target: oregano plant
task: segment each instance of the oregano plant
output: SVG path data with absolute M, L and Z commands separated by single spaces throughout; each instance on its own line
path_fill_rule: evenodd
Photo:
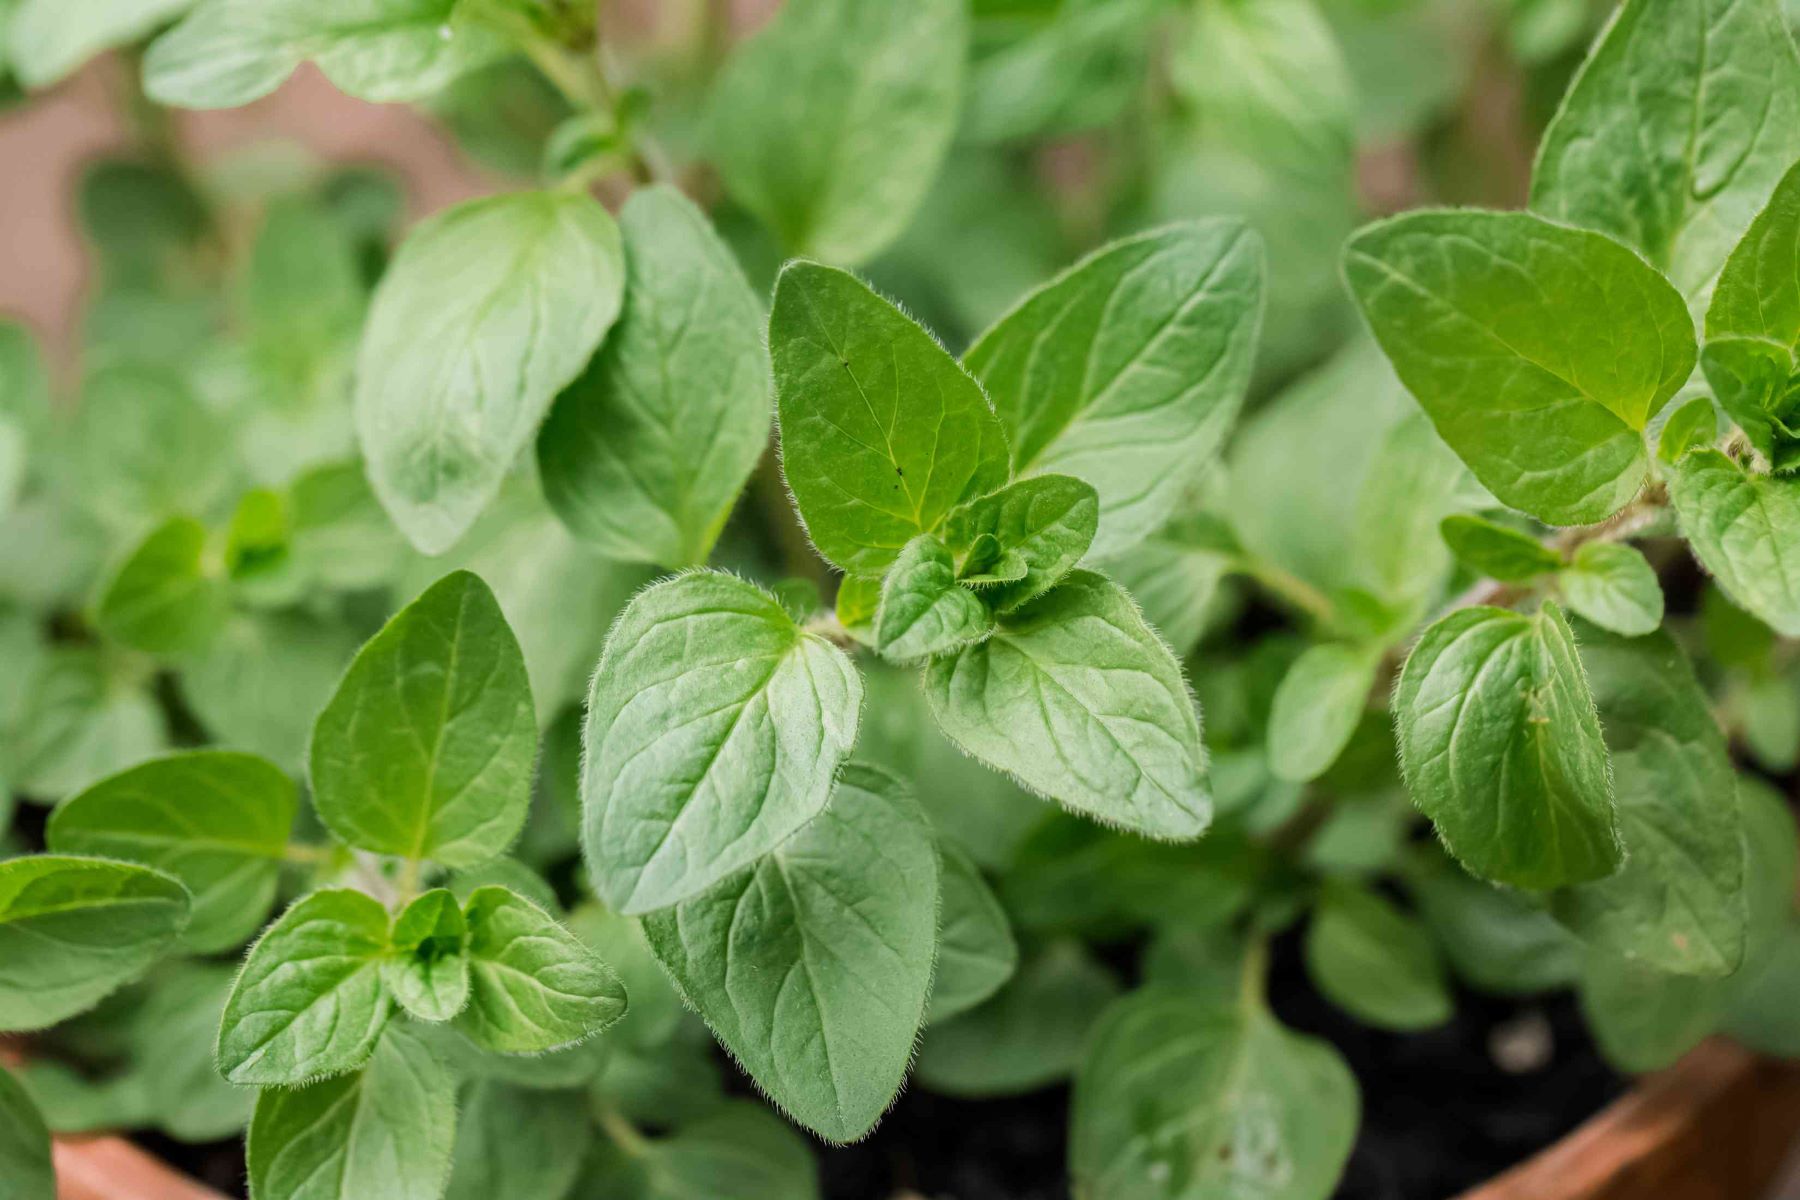
M 113 74 L 132 144 L 82 174 L 74 206 L 92 277 L 75 344 L 0 325 L 0 1193 L 51 1200 L 64 1135 L 150 1130 L 157 1146 L 220 1143 L 251 1200 L 789 1200 L 964 1189 L 1097 1200 L 1310 1200 L 1370 1194 L 1356 1162 L 1404 1139 L 1459 1147 L 1382 1176 L 1410 1199 L 1454 1193 L 1536 1149 L 1482 1128 L 1395 1133 L 1388 1092 L 1417 1087 L 1433 1120 L 1458 1121 L 1484 1072 L 1648 1073 L 1720 1034 L 1763 1054 L 1800 1057 L 1795 799 L 1800 753 L 1800 58 L 1777 0 L 1625 0 L 1602 26 L 1578 2 L 1478 12 L 1485 54 L 1561 104 L 1494 131 L 1490 75 L 1423 5 L 1353 13 L 1328 0 L 784 1 L 751 28 L 714 3 L 650 15 L 574 0 L 0 0 L 0 96 L 21 102 L 79 72 Z M 381 169 L 198 151 L 183 112 L 303 98 L 310 72 L 355 101 L 414 105 L 487 173 L 426 214 Z M 1599 1100 L 1522 1123 L 1557 1136 Z

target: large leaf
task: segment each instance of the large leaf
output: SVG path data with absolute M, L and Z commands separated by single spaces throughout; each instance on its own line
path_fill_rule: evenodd
M 455 866 L 470 866 L 503 852 L 525 822 L 537 742 L 536 720 L 522 652 L 494 597 L 480 577 L 461 571 L 449 574 L 400 612 L 361 650 L 315 725 L 310 758 L 314 804 L 322 820 L 340 838 L 357 848 Z
M 28 1031 L 48 1026 L 93 1006 L 116 988 L 138 976 L 166 951 L 188 920 L 189 900 L 185 889 L 171 877 L 141 866 L 93 858 L 41 855 L 0 860 L 0 1031 Z
M 455 1141 L 455 1161 L 443 1200 L 565 1200 L 576 1182 L 591 1133 L 587 1113 L 568 1095 L 522 1088 L 495 1081 L 475 1082 L 463 1099 Z
M 921 0 L 899 5 L 857 0 L 791 0 L 765 29 L 738 48 L 712 92 L 707 140 L 722 180 L 732 196 L 774 230 L 787 250 L 853 266 L 879 251 L 902 231 L 926 194 L 955 130 L 967 49 L 967 20 L 964 0 Z
M 1689 296 L 1699 300 L 1779 177 L 1800 154 L 1800 65 L 1780 5 L 1772 0 L 1627 0 L 1599 40 L 1545 133 L 1533 173 L 1530 207 L 1549 218 L 1597 229 L 1638 249 Z
M 0 56 L 0 65 L 10 66 L 22 84 L 35 89 L 57 82 L 99 52 L 134 41 L 192 6 L 191 0 L 17 0 L 4 33 L 4 54 Z
M 1603 520 L 1631 499 L 1643 484 L 1648 463 L 1641 431 L 1686 380 L 1696 359 L 1692 323 L 1679 293 L 1635 254 L 1607 237 L 1520 213 L 1429 211 L 1403 215 L 1365 228 L 1348 243 L 1345 274 L 1379 343 L 1444 439 L 1498 499 L 1553 524 L 1583 524 Z
M 625 272 L 619 230 L 605 209 L 587 195 L 567 192 L 519 192 L 470 201 L 416 226 L 401 246 L 377 290 L 363 337 L 357 371 L 356 420 L 370 479 L 381 502 L 414 545 L 427 554 L 440 553 L 459 539 L 493 498 L 521 450 L 531 441 L 555 396 L 581 372 L 620 310 Z
M 273 904 L 297 806 L 296 788 L 286 775 L 262 758 L 228 751 L 196 750 L 154 759 L 107 778 L 63 802 L 52 816 L 45 835 L 50 848 L 60 853 L 91 854 L 134 861 L 160 869 L 180 880 L 192 894 L 192 915 L 184 934 L 186 945 L 205 954 L 238 946 L 261 926 Z
M 455 1019 L 456 1027 L 481 1046 L 506 1054 L 539 1054 L 575 1045 L 619 1019 L 626 1010 L 626 995 L 616 975 L 597 955 L 545 911 L 505 887 L 487 886 L 476 889 L 465 903 L 470 984 L 469 1005 Z
M 1354 1140 L 1361 1110 L 1355 1077 L 1330 1043 L 1291 1032 L 1258 1004 L 1225 1005 L 1154 987 L 1112 1006 L 1094 1032 L 1077 1079 L 1073 1104 L 1070 1160 L 1077 1194 L 1122 1200 L 1322 1200 L 1333 1192 Z
M 246 104 L 274 90 L 309 58 L 343 91 L 368 101 L 387 102 L 423 99 L 442 89 L 459 74 L 504 54 L 508 43 L 495 32 L 462 15 L 469 7 L 450 0 L 205 0 L 185 21 L 153 44 L 144 61 L 144 85 L 149 96 L 158 103 L 191 108 L 222 108 Z
M 848 273 L 811 263 L 789 264 L 777 281 L 769 327 L 786 479 L 813 542 L 825 557 L 848 572 L 876 573 L 893 562 L 901 548 L 917 534 L 936 531 L 952 508 L 1004 486 L 1008 479 L 1006 435 L 981 389 L 922 327 Z
M 1622 855 L 1605 746 L 1569 624 L 1553 603 L 1531 616 L 1481 605 L 1452 612 L 1427 629 L 1408 657 L 1393 699 L 1401 761 L 1414 802 L 1433 822 L 1445 846 L 1473 873 L 1497 882 L 1538 889 L 1602 878 L 1618 868 Z
M 963 358 L 965 365 L 985 386 L 1008 433 L 1014 475 L 1061 473 L 1090 482 L 1099 495 L 1100 517 L 1092 552 L 1098 557 L 1118 553 L 1151 534 L 1172 515 L 1180 497 L 1206 467 L 1229 430 L 1247 385 L 1261 312 L 1263 264 L 1260 241 L 1240 222 L 1224 219 L 1175 225 L 1108 245 L 1033 293 L 984 333 Z
M 825 807 L 836 773 L 855 740 L 862 701 L 862 682 L 843 652 L 799 628 L 776 600 L 754 586 L 722 573 L 693 573 L 661 583 L 639 594 L 614 627 L 594 679 L 586 720 L 582 785 L 585 852 L 596 891 L 609 907 L 627 913 L 648 912 L 693 896 L 779 845 Z
M 288 1088 L 357 1068 L 369 1058 L 389 1018 L 391 1000 L 381 981 L 381 963 L 387 949 L 389 914 L 376 899 L 352 889 L 327 889 L 310 894 L 293 905 L 252 946 L 225 1008 L 219 1033 L 218 1061 L 221 1072 L 234 1083 Z
M 1800 479 L 1772 477 L 1747 470 L 1719 451 L 1701 448 L 1685 455 L 1675 470 L 1670 493 L 1680 524 L 1697 558 L 1736 603 L 1785 636 L 1800 637 Z
M 56 1200 L 57 1186 L 52 1164 L 49 1132 L 30 1097 L 10 1073 L 0 1068 L 0 1177 L 7 1181 L 10 1196 L 18 1200 Z
M 764 343 L 762 310 L 732 255 L 701 212 L 673 188 L 658 186 L 634 192 L 619 214 L 627 260 L 624 305 L 618 324 L 582 375 L 558 396 L 536 444 L 544 495 L 571 530 L 609 556 L 679 567 L 704 563 L 742 485 L 765 448 L 771 415 L 768 354 Z
M 795 1119 L 834 1143 L 858 1140 L 872 1128 L 901 1088 L 925 1009 L 936 947 L 939 870 L 936 848 L 924 813 L 896 777 L 855 764 L 844 771 L 831 807 L 755 865 L 676 907 L 649 914 L 643 924 L 652 948 L 690 1002 L 763 1090 Z
M 267 1088 L 260 1093 L 248 1136 L 246 1157 L 251 1193 L 260 1200 L 438 1200 L 450 1169 L 456 1126 L 454 1077 L 429 1045 L 403 1025 L 389 1029 L 363 1070 L 296 1088 Z
M 1002 620 L 990 639 L 929 664 L 925 677 L 926 696 L 942 730 L 962 748 L 1038 792 L 1097 819 L 1155 837 L 1185 839 L 1203 833 L 1212 815 L 1197 710 L 1175 659 L 1124 592 L 1100 574 L 1075 571 L 1058 587 Z
M 1666 632 L 1630 639 L 1587 630 L 1580 653 L 1596 703 L 1609 750 L 1625 860 L 1618 874 L 1556 893 L 1552 906 L 1556 916 L 1591 944 L 1615 956 L 1639 960 L 1665 972 L 1726 976 L 1743 961 L 1747 915 L 1744 896 L 1745 846 L 1735 781 L 1722 734 L 1685 654 Z

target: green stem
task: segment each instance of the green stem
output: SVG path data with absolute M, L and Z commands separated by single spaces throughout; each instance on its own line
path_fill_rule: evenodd
M 1277 598 L 1323 624 L 1331 624 L 1336 618 L 1336 607 L 1325 593 L 1286 569 L 1261 559 L 1246 557 L 1240 561 L 1239 571 Z
M 282 854 L 285 862 L 307 865 L 323 865 L 331 862 L 337 856 L 335 847 L 328 845 L 314 845 L 302 843 L 290 843 Z
M 396 883 L 397 905 L 402 906 L 409 902 L 418 894 L 422 867 L 421 860 L 409 857 L 403 860 Z
M 595 1118 L 602 1131 L 623 1151 L 631 1157 L 641 1157 L 648 1153 L 650 1146 L 649 1140 L 621 1113 L 609 1103 L 600 1103 L 594 1108 Z
M 1246 951 L 1240 982 L 1239 998 L 1241 1007 L 1247 1011 L 1260 1010 L 1266 1006 L 1266 989 L 1269 960 L 1269 939 L 1263 935 L 1254 935 Z

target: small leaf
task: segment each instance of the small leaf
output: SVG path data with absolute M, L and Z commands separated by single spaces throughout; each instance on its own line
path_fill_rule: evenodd
M 1245 1200 L 1315 1200 L 1333 1191 L 1351 1151 L 1361 1111 L 1356 1078 L 1330 1043 L 1289 1031 L 1262 1008 L 1223 1008 L 1165 989 L 1146 989 L 1111 1007 L 1094 1032 L 1077 1078 L 1072 1106 L 1070 1164 L 1078 1194 L 1151 1200 L 1191 1200 L 1222 1195 Z
M 159 104 L 195 108 L 226 108 L 246 104 L 277 89 L 304 61 L 311 59 L 338 88 L 360 99 L 378 102 L 420 101 L 436 93 L 462 73 L 505 54 L 508 43 L 497 32 L 460 16 L 457 0 L 369 0 L 324 6 L 299 0 L 203 0 L 185 21 L 153 43 L 144 61 L 145 92 Z
M 984 1004 L 928 1028 L 918 1060 L 918 1081 L 932 1090 L 955 1096 L 984 1097 L 1023 1094 L 1065 1079 L 1078 1065 L 1089 1032 L 1105 1006 L 1122 990 L 1112 974 L 1094 960 L 1075 942 L 1057 942 L 1029 958 L 1009 982 Z
M 50 1136 L 43 1119 L 27 1093 L 9 1071 L 0 1068 L 0 1178 L 5 1178 L 12 1200 L 57 1200 L 57 1183 L 52 1164 Z
M 872 645 L 875 640 L 875 622 L 879 607 L 883 577 L 875 575 L 847 575 L 840 582 L 834 605 L 836 617 L 845 630 L 860 641 Z
M 381 904 L 363 893 L 346 888 L 313 892 L 295 903 L 253 944 L 226 1006 L 219 1033 L 218 1060 L 220 1070 L 232 1083 L 291 1088 L 357 1068 L 367 1061 L 388 1021 L 391 1001 L 382 983 L 380 966 L 387 947 L 389 919 Z
M 167 951 L 188 920 L 189 898 L 184 888 L 171 877 L 144 867 L 109 860 L 67 856 L 33 855 L 0 860 L 0 1031 L 29 1031 L 43 1028 L 88 1009 L 122 985 L 137 977 Z
M 849 659 L 824 640 L 801 630 L 774 599 L 754 586 L 723 573 L 698 571 L 660 583 L 640 593 L 616 623 L 594 677 L 584 735 L 583 795 L 585 852 L 594 888 L 607 906 L 630 915 L 663 908 L 695 895 L 775 848 L 824 808 L 837 771 L 856 739 L 863 685 Z
M 455 1019 L 455 1027 L 485 1048 L 508 1054 L 540 1054 L 576 1044 L 617 1021 L 626 1012 L 626 996 L 615 973 L 588 948 L 538 906 L 503 887 L 487 886 L 472 892 L 465 907 L 470 985 L 469 1005 Z
M 1367 226 L 1349 242 L 1345 260 L 1346 278 L 1377 340 L 1442 437 L 1499 500 L 1554 525 L 1599 522 L 1623 506 L 1642 486 L 1648 466 L 1641 430 L 1690 376 L 1695 356 L 1692 322 L 1679 293 L 1634 253 L 1603 235 L 1561 226 L 1524 213 L 1426 210 Z
M 1786 637 L 1800 637 L 1800 495 L 1800 481 L 1750 473 L 1718 451 L 1708 449 L 1689 452 L 1676 467 L 1670 490 L 1675 512 L 1694 553 L 1732 600 Z
M 565 1200 L 579 1177 L 592 1132 L 586 1112 L 566 1094 L 528 1089 L 489 1080 L 475 1082 L 464 1097 L 456 1135 L 454 1164 L 443 1200 Z
M 455 1080 L 444 1063 L 419 1035 L 398 1023 L 388 1030 L 361 1071 L 295 1088 L 267 1088 L 260 1093 L 246 1143 L 250 1192 L 259 1200 L 438 1200 L 449 1172 L 456 1129 Z
M 678 906 L 648 914 L 643 923 L 651 947 L 685 996 L 762 1089 L 794 1119 L 833 1143 L 858 1140 L 872 1128 L 899 1092 L 925 1011 L 936 945 L 939 877 L 937 852 L 924 813 L 896 777 L 854 764 L 845 770 L 832 805 L 761 861 Z
M 207 532 L 199 522 L 179 516 L 156 528 L 136 547 L 105 586 L 95 612 L 96 623 L 106 635 L 127 646 L 155 654 L 175 654 L 201 647 L 223 618 L 225 597 L 205 561 Z
M 1627 636 L 1641 636 L 1655 631 L 1662 623 L 1665 600 L 1656 573 L 1638 549 L 1619 543 L 1591 542 L 1578 547 L 1569 566 L 1559 573 L 1558 583 L 1569 609 L 1607 630 Z
M 1667 973 L 1722 976 L 1735 971 L 1743 959 L 1746 929 L 1744 832 L 1731 762 L 1705 693 L 1684 653 L 1666 632 L 1630 640 L 1597 632 L 1583 638 L 1581 657 L 1594 694 L 1610 754 L 1625 862 L 1615 876 L 1556 892 L 1551 907 L 1558 919 L 1605 955 L 1638 960 Z
M 314 805 L 334 835 L 357 848 L 457 867 L 473 865 L 503 852 L 525 822 L 537 741 L 536 718 L 522 653 L 493 594 L 479 577 L 463 570 L 445 576 L 388 622 L 360 651 L 315 725 L 310 758 Z
M 1029 295 L 978 339 L 964 356 L 964 364 L 989 393 L 1009 439 L 1014 477 L 1061 473 L 1089 482 L 1097 493 L 1101 510 L 1091 552 L 1097 557 L 1115 555 L 1144 539 L 1170 518 L 1181 496 L 1213 458 L 1235 417 L 1248 381 L 1261 311 L 1264 270 L 1261 241 L 1240 221 L 1220 219 L 1175 225 L 1111 243 Z
M 925 196 L 955 130 L 967 50 L 967 12 L 961 0 L 922 0 L 902 5 L 871 4 L 857 0 L 791 0 L 765 28 L 738 47 L 713 88 L 707 119 L 706 143 L 728 193 L 775 231 L 786 250 L 851 265 L 870 258 L 900 234 Z
M 1402 766 L 1415 804 L 1432 820 L 1443 843 L 1473 874 L 1498 882 L 1539 889 L 1597 879 L 1613 873 L 1623 861 L 1605 746 L 1568 623 L 1554 603 L 1532 616 L 1480 605 L 1450 613 L 1427 629 L 1408 657 L 1393 699 Z
M 1718 419 L 1710 399 L 1704 396 L 1698 396 L 1677 405 L 1662 427 L 1657 444 L 1657 457 L 1665 463 L 1676 464 L 1690 450 L 1712 445 L 1718 438 Z
M 876 644 L 883 656 L 902 664 L 948 653 L 986 636 L 993 627 L 994 617 L 973 592 L 957 583 L 955 565 L 945 545 L 931 534 L 921 534 L 909 542 L 884 578 L 876 627 Z
M 401 1007 L 418 1019 L 435 1022 L 448 1020 L 460 1012 L 468 999 L 470 987 L 467 925 L 457 897 L 446 888 L 435 888 L 417 896 L 396 916 L 389 938 L 391 950 L 380 966 L 383 984 Z
M 1787 171 L 1726 262 L 1706 314 L 1706 345 L 1701 364 L 1726 413 L 1742 428 L 1754 447 L 1780 470 L 1790 469 L 1800 458 L 1800 397 L 1795 394 L 1796 375 L 1800 369 L 1800 287 L 1795 274 L 1800 268 L 1800 165 Z M 1800 144 L 1789 153 L 1800 154 Z
M 1306 649 L 1288 670 L 1274 694 L 1266 737 L 1270 770 L 1279 780 L 1306 782 L 1324 773 L 1344 750 L 1367 707 L 1380 655 L 1367 647 L 1323 643 Z
M 984 599 L 995 611 L 1009 612 L 1051 588 L 1081 561 L 1093 541 L 1099 516 L 1099 500 L 1093 488 L 1084 481 L 1061 475 L 1041 475 L 1018 482 L 951 512 L 946 522 L 945 537 L 952 550 L 965 554 L 965 576 L 976 557 L 977 542 L 988 547 L 981 555 L 990 562 L 1012 555 L 1025 569 L 1017 580 L 997 584 L 984 592 Z
M 295 785 L 277 767 L 253 755 L 197 749 L 151 760 L 106 778 L 58 805 L 45 834 L 52 851 L 126 859 L 159 869 L 178 879 L 192 895 L 192 915 L 183 936 L 186 945 L 200 954 L 233 949 L 261 927 L 273 905 L 297 807 Z
M 1018 962 L 1018 949 L 1006 914 L 973 860 L 960 848 L 941 842 L 941 915 L 938 954 L 926 1018 L 928 1024 L 945 1020 L 986 1000 L 1012 977 Z
M 1451 1018 L 1453 1005 L 1438 952 L 1426 927 L 1375 892 L 1348 884 L 1327 883 L 1307 930 L 1305 952 L 1308 975 L 1327 998 L 1360 1020 L 1384 1029 L 1415 1030 L 1439 1025 Z
M 1189 840 L 1204 832 L 1212 816 L 1197 711 L 1175 659 L 1123 591 L 1102 576 L 1078 570 L 1047 594 L 1002 620 L 991 638 L 926 667 L 925 692 L 939 727 L 966 752 L 1075 810 L 1152 837 Z
M 556 395 L 578 376 L 620 311 L 625 269 L 618 228 L 604 208 L 584 193 L 518 192 L 469 201 L 415 226 L 401 245 L 374 296 L 357 363 L 356 423 L 370 481 L 393 520 L 422 553 L 439 554 L 460 539 L 495 496 L 521 450 L 530 443 Z
M 741 488 L 766 446 L 772 409 L 762 310 L 734 258 L 701 212 L 672 187 L 660 186 L 635 191 L 619 213 L 627 264 L 622 316 L 586 370 L 558 396 L 536 442 L 539 471 L 546 498 L 571 531 L 610 557 L 680 567 L 704 563 Z
M 1443 539 L 1459 562 L 1471 570 L 1501 582 L 1523 582 L 1545 573 L 1559 571 L 1563 565 L 1561 557 L 1530 535 L 1484 518 L 1462 514 L 1455 514 L 1444 519 L 1440 527 Z
M 1532 176 L 1530 207 L 1548 218 L 1600 230 L 1639 250 L 1693 299 L 1702 299 L 1730 249 L 1784 171 L 1800 154 L 1800 66 L 1779 5 L 1771 0 L 1720 5 L 1709 0 L 1627 0 L 1607 26 L 1544 134 Z
M 776 285 L 768 332 L 778 401 L 784 473 L 807 531 L 822 555 L 849 573 L 878 573 L 893 563 L 901 548 L 917 534 L 937 531 L 952 508 L 1007 483 L 1007 437 L 981 389 L 924 329 L 849 273 L 801 261 L 784 268 Z

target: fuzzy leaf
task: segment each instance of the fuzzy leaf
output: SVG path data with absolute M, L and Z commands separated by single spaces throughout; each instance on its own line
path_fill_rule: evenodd
M 415 1018 L 434 1022 L 448 1020 L 459 1012 L 468 1000 L 470 985 L 467 924 L 460 903 L 450 889 L 436 888 L 416 896 L 395 918 L 389 938 L 389 953 L 381 963 L 382 982 L 399 1005 Z
M 965 851 L 947 842 L 941 842 L 941 918 L 937 960 L 926 1018 L 929 1024 L 947 1019 L 986 1000 L 1012 977 L 1018 962 L 1018 950 L 1007 915 L 974 862 Z
M 1578 547 L 1569 566 L 1561 571 L 1557 579 L 1565 602 L 1572 611 L 1611 632 L 1635 637 L 1652 632 L 1661 625 L 1664 609 L 1663 593 L 1655 572 L 1639 550 L 1625 544 L 1593 542 Z
M 1569 625 L 1554 603 L 1532 616 L 1480 605 L 1450 613 L 1427 629 L 1408 657 L 1393 699 L 1401 760 L 1414 802 L 1433 822 L 1446 847 L 1473 873 L 1496 882 L 1539 889 L 1602 878 L 1618 869 L 1622 856 L 1605 746 Z
M 588 948 L 541 908 L 502 886 L 476 888 L 465 905 L 470 991 L 468 1007 L 455 1017 L 455 1027 L 483 1047 L 506 1054 L 540 1054 L 576 1044 L 618 1020 L 626 1011 L 627 998 L 616 974 Z
M 1800 396 L 1795 387 L 1800 368 L 1800 185 L 1800 164 L 1789 170 L 1726 261 L 1705 317 L 1706 344 L 1701 361 L 1707 377 L 1727 414 L 1744 430 L 1754 447 L 1782 471 L 1800 464 Z
M 1175 225 L 1112 243 L 1031 294 L 979 338 L 964 356 L 964 364 L 986 388 L 1007 431 L 1014 477 L 1058 473 L 1086 480 L 1098 493 L 1100 513 L 1092 550 L 1096 558 L 1117 554 L 1147 537 L 1170 518 L 1181 496 L 1212 460 L 1234 420 L 1249 378 L 1261 313 L 1264 270 L 1261 242 L 1241 221 L 1221 219 Z
M 1751 473 L 1717 450 L 1705 449 L 1688 453 L 1676 467 L 1670 491 L 1677 517 L 1694 553 L 1733 601 L 1785 636 L 1800 637 L 1800 480 Z
M 991 557 L 1013 556 L 1025 569 L 1018 579 L 995 584 L 984 591 L 984 599 L 995 611 L 1009 612 L 1054 586 L 1081 561 L 1093 541 L 1099 516 L 1099 500 L 1094 488 L 1084 481 L 1061 475 L 1042 475 L 1020 481 L 950 513 L 944 535 L 952 550 L 965 555 L 965 571 L 980 538 L 992 539 Z
M 1564 563 L 1556 553 L 1528 534 L 1483 518 L 1464 514 L 1455 514 L 1443 520 L 1440 527 L 1443 539 L 1459 562 L 1473 571 L 1502 582 L 1523 582 L 1544 573 L 1559 571 Z
M 957 583 L 955 564 L 943 543 L 928 533 L 910 540 L 884 578 L 876 626 L 876 645 L 884 656 L 896 662 L 914 661 L 948 653 L 985 636 L 993 627 L 994 617 L 973 592 Z
M 761 861 L 678 906 L 646 915 L 643 926 L 652 949 L 692 1005 L 763 1090 L 796 1120 L 831 1142 L 857 1141 L 871 1129 L 899 1092 L 923 1018 L 936 948 L 939 874 L 937 853 L 925 815 L 900 781 L 883 771 L 854 764 L 844 770 L 831 806 Z
M 636 596 L 607 640 L 589 699 L 582 783 L 585 852 L 594 888 L 609 908 L 632 915 L 662 908 L 696 895 L 781 844 L 825 806 L 837 771 L 855 741 L 862 702 L 862 681 L 843 652 L 799 628 L 772 596 L 723 572 L 700 572 L 659 583 Z
M 1197 710 L 1175 659 L 1124 592 L 1101 575 L 1078 570 L 1050 592 L 1002 620 L 991 638 L 926 667 L 925 692 L 940 728 L 965 751 L 1074 810 L 1155 838 L 1188 839 L 1203 833 L 1212 817 Z
M 522 652 L 493 594 L 479 577 L 460 570 L 444 577 L 394 617 L 359 653 L 314 727 L 310 759 L 315 808 L 331 832 L 356 848 L 459 867 L 473 865 L 503 852 L 525 822 L 537 743 L 536 717 Z

